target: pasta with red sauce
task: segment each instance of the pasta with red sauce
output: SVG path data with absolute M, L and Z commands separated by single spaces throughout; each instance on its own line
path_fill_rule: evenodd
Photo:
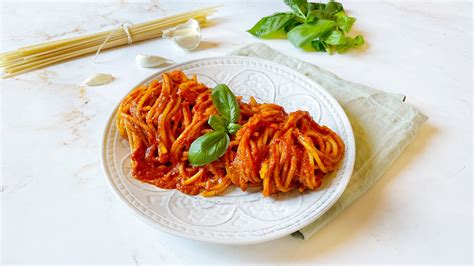
M 344 154 L 344 144 L 338 135 L 326 126 L 321 126 L 312 119 L 308 112 L 300 111 L 286 113 L 283 107 L 269 103 L 257 103 L 253 97 L 248 103 L 243 102 L 241 97 L 236 97 L 240 107 L 240 119 L 236 122 L 242 126 L 236 134 L 231 136 L 229 145 L 224 155 L 216 161 L 203 166 L 193 166 L 188 162 L 187 154 L 191 143 L 200 136 L 212 130 L 207 123 L 209 116 L 218 113 L 212 102 L 210 89 L 198 81 L 196 77 L 188 78 L 181 70 L 162 74 L 162 81 L 154 80 L 148 84 L 136 88 L 125 97 L 119 106 L 116 121 L 117 127 L 122 137 L 127 138 L 131 148 L 131 156 L 132 176 L 138 180 L 166 189 L 176 189 L 190 195 L 214 196 L 223 193 L 231 184 L 246 190 L 249 186 L 261 187 L 264 197 L 279 192 L 286 192 L 296 189 L 302 192 L 308 189 L 314 190 L 321 186 L 322 180 L 326 174 L 336 170 Z

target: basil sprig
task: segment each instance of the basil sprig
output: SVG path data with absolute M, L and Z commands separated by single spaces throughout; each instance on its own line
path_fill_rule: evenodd
M 208 124 L 215 130 L 205 134 L 196 139 L 191 145 L 188 152 L 188 161 L 194 166 L 200 166 L 208 164 L 220 158 L 227 150 L 230 140 L 229 134 L 235 134 L 242 127 L 236 123 L 240 116 L 240 108 L 235 96 L 229 88 L 224 84 L 218 84 L 212 91 L 211 97 L 214 105 L 220 114 L 221 115 L 211 115 L 208 120 Z
M 254 25 L 248 32 L 260 38 L 279 38 L 286 36 L 295 47 L 331 53 L 335 52 L 342 53 L 351 48 L 360 46 L 364 44 L 364 39 L 362 35 L 358 35 L 354 37 L 347 36 L 356 20 L 355 18 L 346 15 L 342 4 L 331 0 L 327 4 L 319 3 L 307 2 L 307 0 L 283 0 L 292 10 L 292 12 L 281 13 L 277 13 L 263 18 Z

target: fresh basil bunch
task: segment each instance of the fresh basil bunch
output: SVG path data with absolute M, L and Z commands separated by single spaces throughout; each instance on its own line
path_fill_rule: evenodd
M 221 157 L 227 150 L 230 140 L 229 134 L 235 134 L 242 127 L 236 123 L 240 116 L 240 108 L 235 96 L 229 88 L 224 84 L 219 84 L 213 88 L 211 96 L 213 103 L 220 115 L 211 115 L 208 120 L 208 124 L 215 130 L 199 137 L 192 143 L 188 152 L 188 161 L 194 166 L 200 166 L 205 165 L 214 161 Z
M 322 3 L 313 3 L 306 0 L 283 0 L 292 10 L 293 12 L 277 13 L 263 18 L 254 25 L 248 32 L 257 37 L 266 39 L 279 38 L 286 36 L 291 43 L 296 47 L 307 49 L 311 49 L 331 53 L 336 52 L 341 53 L 346 51 L 350 48 L 361 46 L 364 42 L 363 36 L 359 35 L 353 37 L 347 36 L 356 20 L 355 18 L 347 16 L 344 11 L 342 4 L 334 1 L 331 1 L 326 4 Z

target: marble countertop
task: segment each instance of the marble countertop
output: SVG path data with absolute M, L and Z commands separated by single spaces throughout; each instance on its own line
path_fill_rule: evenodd
M 135 66 L 134 57 L 139 53 L 162 55 L 177 62 L 197 58 L 222 55 L 249 43 L 261 41 L 244 32 L 262 16 L 286 9 L 282 1 L 227 0 L 223 1 L 153 1 L 137 3 L 132 1 L 82 2 L 22 2 L 2 1 L 2 27 L 1 52 L 25 45 L 114 27 L 122 21 L 137 22 L 215 4 L 223 4 L 214 18 L 214 25 L 203 30 L 203 43 L 195 52 L 182 52 L 165 40 L 157 39 L 106 52 L 100 55 L 99 64 L 93 64 L 90 56 L 1 81 L 2 134 L 1 225 L 1 263 L 127 263 L 131 264 L 160 263 L 309 263 L 469 263 L 472 258 L 472 22 L 472 3 L 380 2 L 367 1 L 361 2 L 343 1 L 348 12 L 359 19 L 354 28 L 364 35 L 369 44 L 363 49 L 343 55 L 300 52 L 285 40 L 263 41 L 276 49 L 318 65 L 344 78 L 390 92 L 405 94 L 409 103 L 415 106 L 430 118 L 414 142 L 370 191 L 309 240 L 303 241 L 289 236 L 265 244 L 249 246 L 220 246 L 181 239 L 159 231 L 140 221 L 118 200 L 108 186 L 100 165 L 101 134 L 110 113 L 122 97 L 139 81 L 156 71 Z M 112 73 L 117 79 L 108 85 L 96 87 L 84 87 L 80 85 L 85 78 L 96 72 Z

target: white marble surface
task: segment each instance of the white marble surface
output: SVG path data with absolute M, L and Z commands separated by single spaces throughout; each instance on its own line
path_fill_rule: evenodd
M 218 3 L 224 4 L 215 17 L 215 25 L 203 30 L 204 43 L 198 50 L 190 53 L 181 52 L 165 40 L 154 40 L 103 53 L 99 59 L 100 64 L 92 64 L 92 57 L 87 57 L 6 80 L 1 82 L 2 139 L 1 222 L 1 263 L 127 263 L 134 264 L 157 263 L 285 263 L 469 263 L 472 259 L 472 3 L 384 2 L 343 2 L 346 9 L 359 20 L 354 28 L 363 33 L 368 43 L 365 49 L 344 55 L 300 52 L 284 40 L 264 41 L 274 48 L 321 66 L 344 78 L 396 93 L 407 94 L 407 100 L 430 117 L 413 144 L 370 191 L 335 220 L 312 238 L 306 241 L 287 237 L 261 245 L 232 247 L 208 244 L 180 239 L 159 231 L 138 220 L 112 193 L 101 170 L 100 155 L 101 134 L 107 118 L 120 99 L 136 83 L 155 71 L 134 65 L 134 56 L 138 53 L 163 55 L 178 62 L 190 59 L 224 54 L 243 45 L 259 41 L 244 32 L 262 16 L 286 9 L 282 1 L 189 1 L 132 2 L 128 1 L 88 2 L 52 2 L 26 3 L 15 1 L 2 1 L 2 51 L 41 41 L 93 31 L 105 27 L 111 27 L 121 21 L 135 22 Z M 86 88 L 79 86 L 87 76 L 97 72 L 109 72 L 118 78 L 107 86 Z

